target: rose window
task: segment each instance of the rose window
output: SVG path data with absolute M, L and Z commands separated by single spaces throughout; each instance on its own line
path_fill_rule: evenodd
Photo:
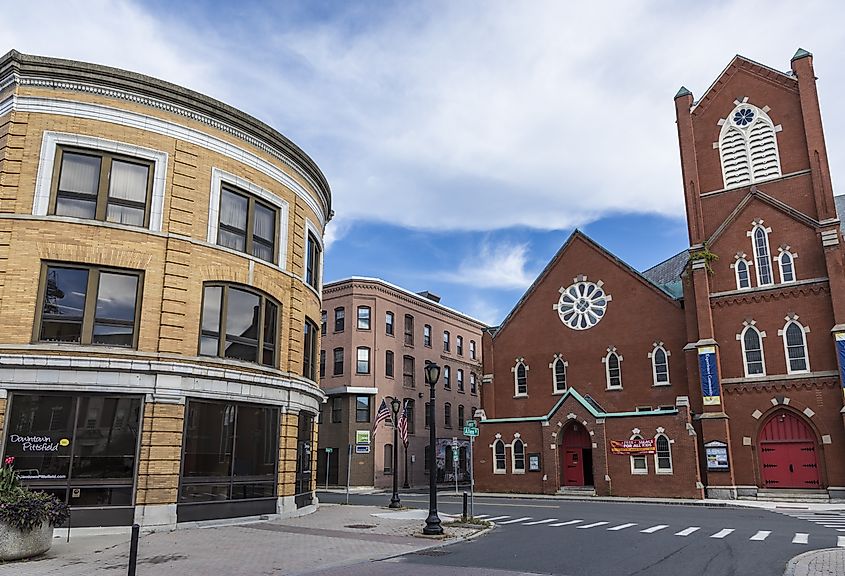
M 748 108 L 744 108 L 735 112 L 733 119 L 734 123 L 738 126 L 745 126 L 749 124 L 753 121 L 754 117 L 754 111 Z
M 599 284 L 583 280 L 577 282 L 562 290 L 560 298 L 556 307 L 561 321 L 570 328 L 577 330 L 584 330 L 593 327 L 604 317 L 608 303 L 611 298 Z

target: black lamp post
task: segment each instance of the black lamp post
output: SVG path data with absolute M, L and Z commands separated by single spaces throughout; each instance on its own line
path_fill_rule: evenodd
M 433 362 L 425 361 L 425 379 L 430 388 L 429 417 L 430 438 L 429 451 L 429 512 L 423 532 L 427 535 L 442 535 L 444 531 L 437 510 L 437 500 L 436 481 L 437 477 L 436 458 L 436 432 L 435 387 L 440 375 L 440 366 Z
M 393 397 L 391 400 L 391 407 L 393 414 L 393 448 L 392 452 L 393 492 L 389 508 L 397 508 L 401 507 L 400 499 L 398 493 L 398 416 L 401 406 L 401 401 L 397 398 Z

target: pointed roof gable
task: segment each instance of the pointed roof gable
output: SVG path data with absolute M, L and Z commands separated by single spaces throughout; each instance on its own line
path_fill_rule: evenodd
M 634 278 L 667 300 L 676 303 L 677 299 L 668 291 L 663 289 L 641 273 L 610 252 L 592 239 L 579 229 L 575 229 L 562 246 L 544 268 L 499 326 L 492 336 L 494 339 L 499 334 L 522 307 L 534 292 L 539 284 L 543 281 L 562 258 L 569 247 L 576 241 L 581 241 L 617 266 L 628 272 Z
M 691 109 L 691 113 L 696 113 L 700 110 L 704 110 L 720 91 L 728 84 L 728 80 L 741 70 L 743 70 L 764 80 L 778 85 L 797 93 L 798 89 L 797 80 L 791 72 L 783 72 L 737 54 L 707 89 L 699 100 L 695 102 Z

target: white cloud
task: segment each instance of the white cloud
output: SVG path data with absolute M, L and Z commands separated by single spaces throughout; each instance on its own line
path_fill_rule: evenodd
M 495 245 L 485 242 L 481 246 L 476 256 L 467 257 L 459 264 L 456 272 L 443 272 L 438 276 L 442 281 L 472 286 L 483 289 L 525 289 L 533 282 L 535 274 L 526 271 L 528 244 L 502 243 Z

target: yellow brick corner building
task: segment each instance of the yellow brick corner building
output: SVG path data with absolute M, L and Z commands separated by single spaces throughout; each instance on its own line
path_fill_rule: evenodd
M 135 522 L 152 529 L 223 518 L 301 514 L 315 507 L 316 416 L 325 397 L 317 385 L 323 230 L 332 213 L 330 188 L 317 164 L 289 139 L 257 119 L 209 97 L 154 78 L 98 65 L 12 53 L 0 57 L 0 428 L 3 454 L 28 485 L 53 493 L 71 506 L 73 526 L 125 526 Z

